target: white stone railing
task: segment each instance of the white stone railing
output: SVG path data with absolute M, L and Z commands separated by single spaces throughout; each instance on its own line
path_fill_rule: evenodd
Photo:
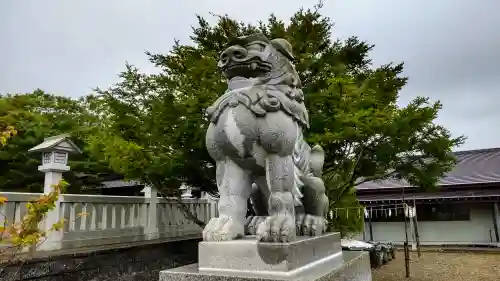
M 168 239 L 177 240 L 190 239 L 201 235 L 202 228 L 184 217 L 177 201 L 164 199 L 149 194 L 143 197 L 137 196 L 113 196 L 62 194 L 54 210 L 47 214 L 46 221 L 51 223 L 43 223 L 41 227 L 48 228 L 54 222 L 64 219 L 65 223 L 62 230 L 51 234 L 48 239 L 39 246 L 38 250 L 52 250 L 102 246 L 154 240 L 159 239 L 163 240 Z M 7 197 L 7 202 L 0 206 L 0 224 L 7 223 L 19 222 L 27 211 L 26 204 L 43 194 L 25 193 L 0 192 L 0 197 Z M 201 220 L 206 222 L 216 214 L 216 201 L 209 199 L 182 199 L 183 203 Z
M 23 216 L 26 214 L 27 210 L 26 204 L 34 200 L 44 194 L 40 193 L 28 193 L 6 192 L 0 192 L 0 197 L 4 197 L 8 199 L 4 204 L 0 205 L 0 226 L 5 224 L 9 225 L 15 222 L 20 222 Z

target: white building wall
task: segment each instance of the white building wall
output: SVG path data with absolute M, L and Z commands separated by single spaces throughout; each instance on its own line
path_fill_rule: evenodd
M 496 244 L 495 232 L 492 214 L 492 206 L 489 202 L 482 204 L 476 204 L 471 207 L 470 221 L 419 221 L 418 224 L 421 245 L 443 245 L 476 244 L 480 245 L 487 244 Z M 401 244 L 405 241 L 404 222 L 372 222 L 373 236 L 373 241 L 388 242 L 392 242 L 396 244 Z M 370 240 L 370 234 L 368 222 L 365 222 L 365 240 Z M 363 240 L 363 233 L 355 235 L 355 239 Z M 412 233 L 409 229 L 408 238 L 410 245 L 412 242 Z

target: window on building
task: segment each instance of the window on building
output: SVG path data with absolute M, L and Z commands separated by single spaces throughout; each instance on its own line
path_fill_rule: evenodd
M 419 221 L 466 221 L 470 220 L 470 207 L 468 204 L 454 203 L 440 203 L 436 204 L 424 204 L 417 207 L 417 217 Z

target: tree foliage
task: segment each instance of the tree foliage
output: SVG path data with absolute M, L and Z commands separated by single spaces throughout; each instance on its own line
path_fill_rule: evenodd
M 61 96 L 52 95 L 36 89 L 33 93 L 23 94 L 11 94 L 0 96 L 0 128 L 4 128 L 2 138 L 7 135 L 10 139 L 0 151 L 0 190 L 39 192 L 43 191 L 43 173 L 39 172 L 40 157 L 38 153 L 33 154 L 27 153 L 29 149 L 41 143 L 44 138 L 64 133 L 70 133 L 76 144 L 82 148 L 86 147 L 85 141 L 86 135 L 91 133 L 93 128 L 93 117 L 87 113 L 86 104 L 81 101 Z M 78 192 L 83 184 L 91 184 L 91 180 L 82 180 L 76 176 L 80 171 L 90 174 L 106 171 L 106 167 L 91 159 L 89 152 L 82 155 L 72 155 L 70 162 L 72 170 L 64 175 L 70 184 L 67 190 L 73 193 Z
M 204 142 L 207 123 L 205 111 L 226 89 L 225 81 L 216 68 L 217 57 L 231 38 L 258 32 L 272 38 L 282 37 L 292 43 L 296 67 L 303 84 L 311 126 L 307 133 L 308 142 L 320 144 L 326 151 L 325 176 L 332 207 L 358 207 L 354 192 L 354 186 L 366 181 L 397 177 L 406 179 L 413 185 L 426 189 L 435 186 L 438 179 L 454 165 L 454 159 L 450 154 L 452 148 L 462 143 L 463 137 L 452 137 L 447 129 L 434 123 L 441 106 L 439 102 L 430 102 L 428 98 L 418 97 L 404 107 L 397 107 L 398 94 L 408 80 L 402 76 L 403 63 L 389 63 L 376 68 L 372 65 L 368 53 L 375 47 L 353 36 L 344 41 L 333 39 L 333 22 L 321 13 L 321 4 L 312 9 L 302 9 L 295 13 L 288 24 L 272 15 L 267 21 L 255 25 L 239 22 L 227 16 L 218 16 L 215 25 L 200 16 L 191 36 L 191 44 L 175 43 L 170 52 L 163 54 L 147 53 L 148 58 L 159 70 L 159 74 L 145 74 L 129 64 L 120 75 L 120 82 L 106 90 L 98 89 L 95 95 L 88 99 L 94 110 L 109 118 L 100 131 L 89 139 L 93 152 L 107 161 L 113 169 L 131 178 L 138 179 L 173 193 L 181 182 L 209 191 L 216 190 L 214 165 L 205 148 Z

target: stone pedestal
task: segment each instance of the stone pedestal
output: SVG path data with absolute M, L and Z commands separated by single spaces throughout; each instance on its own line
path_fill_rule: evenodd
M 339 233 L 331 233 L 316 237 L 300 237 L 297 241 L 289 243 L 267 243 L 257 242 L 256 237 L 248 236 L 243 239 L 223 242 L 199 242 L 199 263 L 160 272 L 160 281 L 226 281 L 233 280 L 237 281 L 278 280 L 311 281 L 315 280 L 328 281 L 371 281 L 371 272 L 368 254 L 363 252 L 342 252 Z

